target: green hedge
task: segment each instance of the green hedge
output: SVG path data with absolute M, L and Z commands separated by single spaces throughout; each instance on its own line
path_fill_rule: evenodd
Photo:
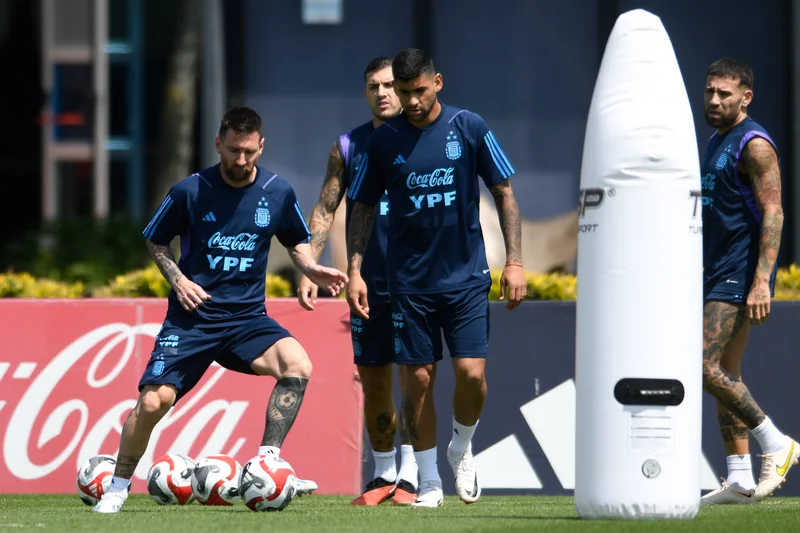
M 36 278 L 27 273 L 12 273 L 0 274 L 0 297 L 39 298 L 123 297 L 166 297 L 169 292 L 169 286 L 154 264 L 145 268 L 118 276 L 105 285 L 94 289 L 89 288 L 81 282 L 61 282 L 46 278 Z M 528 289 L 526 300 L 575 301 L 577 292 L 577 280 L 574 275 L 561 273 L 541 274 L 527 272 L 526 276 Z M 795 265 L 778 270 L 775 294 L 775 300 L 800 300 L 800 268 Z M 279 276 L 269 274 L 266 281 L 266 297 L 294 297 L 293 287 L 291 282 Z M 500 292 L 499 288 L 500 270 L 492 270 L 492 285 L 489 296 L 491 300 L 497 300 Z

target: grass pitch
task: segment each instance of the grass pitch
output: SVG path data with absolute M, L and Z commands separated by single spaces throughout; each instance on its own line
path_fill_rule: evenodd
M 443 507 L 436 509 L 416 509 L 385 504 L 375 508 L 349 506 L 350 498 L 313 495 L 296 499 L 284 511 L 277 513 L 254 513 L 240 502 L 231 507 L 208 507 L 193 503 L 187 506 L 157 506 L 148 495 L 132 494 L 121 513 L 114 515 L 96 515 L 74 495 L 0 495 L 0 532 L 22 530 L 51 531 L 111 531 L 115 533 L 142 532 L 150 533 L 275 531 L 281 533 L 324 531 L 346 532 L 387 531 L 407 533 L 540 531 L 548 533 L 582 531 L 607 533 L 616 532 L 662 532 L 683 531 L 701 533 L 744 531 L 748 533 L 774 531 L 787 532 L 800 531 L 800 498 L 771 499 L 757 505 L 745 506 L 702 507 L 696 519 L 689 521 L 585 521 L 578 519 L 572 497 L 518 496 L 513 497 L 483 496 L 478 504 L 467 506 L 454 497 L 447 497 Z

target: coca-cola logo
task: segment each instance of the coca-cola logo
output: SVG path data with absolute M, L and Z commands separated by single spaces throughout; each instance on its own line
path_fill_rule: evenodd
M 133 362 L 132 358 L 147 358 L 161 323 L 146 323 L 135 326 L 123 323 L 111 323 L 85 333 L 57 353 L 32 380 L 13 410 L 3 439 L 3 460 L 10 474 L 22 480 L 33 480 L 46 477 L 72 460 L 71 470 L 75 472 L 88 457 L 104 453 L 116 456 L 122 420 L 136 404 L 136 383 L 115 381 Z M 154 459 L 154 449 L 201 457 L 214 454 L 236 455 L 245 443 L 244 437 L 229 443 L 249 405 L 248 401 L 207 400 L 208 394 L 226 371 L 221 367 L 215 366 L 208 370 L 208 378 L 166 415 L 153 431 L 149 445 L 134 474 L 137 479 L 144 479 Z M 43 458 L 34 452 L 41 450 L 57 436 L 60 444 L 50 457 Z M 91 353 L 92 358 L 82 379 L 76 379 L 77 365 Z M 129 398 L 121 401 L 109 399 L 109 390 L 130 390 Z M 171 443 L 161 441 L 165 432 L 172 434 L 177 431 L 177 435 Z M 199 449 L 201 434 L 208 438 Z M 44 408 L 55 403 L 55 407 L 45 413 Z M 0 367 L 8 368 L 9 364 L 0 362 Z M 0 401 L 1 412 L 7 401 Z M 114 443 L 114 449 L 108 448 L 110 442 Z
M 407 186 L 409 189 L 422 188 L 427 188 L 439 186 L 451 185 L 453 181 L 454 166 L 447 168 L 439 168 L 428 174 L 417 174 L 414 172 L 410 173 L 407 178 Z
M 251 251 L 255 250 L 255 242 L 259 234 L 243 233 L 233 236 L 226 236 L 217 231 L 210 238 L 208 242 L 208 247 L 214 249 L 221 249 L 231 251 Z

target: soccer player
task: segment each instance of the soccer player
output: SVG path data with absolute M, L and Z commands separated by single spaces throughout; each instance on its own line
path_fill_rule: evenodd
M 290 333 L 265 313 L 265 283 L 268 252 L 273 235 L 288 249 L 295 265 L 314 282 L 337 295 L 348 281 L 342 272 L 316 264 L 309 243 L 309 233 L 291 185 L 257 163 L 264 147 L 261 118 L 254 110 L 238 106 L 225 113 L 215 144 L 221 163 L 175 183 L 144 231 L 147 247 L 164 277 L 171 284 L 166 317 L 139 385 L 140 396 L 123 427 L 115 472 L 109 489 L 93 510 L 102 513 L 118 513 L 127 498 L 132 475 L 147 446 L 152 430 L 167 411 L 197 384 L 213 361 L 239 373 L 272 376 L 277 380 L 268 402 L 265 431 L 257 455 L 278 454 L 302 404 L 312 367 L 305 350 Z M 180 234 L 181 260 L 176 262 L 169 243 Z M 307 493 L 317 488 L 312 481 L 300 481 L 297 493 Z
M 372 304 L 370 318 L 351 315 L 351 329 L 354 357 L 364 394 L 364 416 L 375 465 L 373 478 L 362 495 L 352 501 L 353 505 L 375 506 L 391 498 L 394 504 L 405 505 L 413 503 L 416 499 L 418 472 L 410 440 L 401 422 L 401 464 L 399 472 L 396 467 L 394 441 L 397 428 L 397 416 L 392 394 L 394 363 L 394 353 L 389 296 L 387 283 L 386 242 L 388 202 L 384 194 L 373 227 L 373 238 L 365 252 L 362 276 L 367 284 Z M 312 253 L 317 261 L 326 244 L 335 213 L 346 191 L 351 185 L 364 151 L 367 140 L 375 129 L 388 119 L 397 115 L 401 110 L 398 98 L 393 88 L 392 59 L 387 57 L 377 57 L 368 64 L 364 73 L 365 88 L 364 95 L 372 113 L 371 120 L 340 136 L 334 143 L 328 158 L 327 171 L 320 195 L 309 222 Z M 304 275 L 299 283 L 298 295 L 301 306 L 313 311 L 318 288 Z M 350 218 L 353 202 L 348 198 L 346 202 L 346 228 Z
M 412 440 L 421 480 L 415 507 L 436 507 L 443 504 L 442 485 L 437 466 L 436 421 L 432 395 L 438 361 L 442 359 L 442 331 L 450 352 L 455 376 L 453 435 L 446 454 L 454 475 L 457 494 L 464 503 L 477 502 L 481 492 L 470 444 L 486 398 L 485 362 L 489 333 L 489 292 L 491 280 L 479 219 L 479 175 L 496 201 L 507 252 L 507 262 L 501 277 L 501 291 L 509 310 L 517 307 L 525 295 L 526 281 L 521 261 L 521 224 L 518 207 L 508 178 L 515 172 L 487 124 L 477 114 L 440 103 L 437 94 L 442 88 L 442 75 L 436 71 L 432 58 L 422 49 L 405 49 L 395 57 L 392 64 L 395 86 L 404 113 L 380 126 L 371 137 L 347 197 L 356 202 L 351 214 L 348 242 L 349 283 L 346 296 L 354 314 L 366 319 L 371 315 L 368 287 L 361 271 L 378 203 L 386 189 L 390 202 L 388 240 L 389 287 L 391 298 L 395 359 L 406 379 L 401 412 Z
M 747 109 L 753 98 L 753 73 L 750 67 L 738 60 L 726 58 L 712 63 L 707 71 L 705 86 L 705 119 L 716 131 L 708 142 L 701 171 L 704 261 L 704 355 L 703 367 L 704 389 L 716 398 L 718 418 L 727 456 L 728 475 L 721 488 L 703 496 L 702 503 L 709 504 L 752 503 L 770 495 L 782 482 L 800 454 L 800 445 L 779 430 L 753 399 L 741 377 L 741 364 L 751 324 L 760 325 L 770 315 L 770 299 L 774 292 L 776 265 L 784 217 L 781 202 L 781 180 L 777 148 L 765 129 L 748 116 Z M 753 479 L 748 438 L 751 433 L 758 442 L 763 455 L 758 485 Z

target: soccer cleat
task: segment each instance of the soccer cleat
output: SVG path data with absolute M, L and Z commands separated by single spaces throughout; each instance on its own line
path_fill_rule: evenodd
M 418 497 L 410 506 L 417 508 L 433 508 L 442 506 L 444 502 L 444 498 L 441 481 L 426 481 L 420 485 Z
M 351 501 L 351 505 L 370 506 L 376 506 L 391 498 L 395 489 L 395 483 L 386 480 L 380 476 L 367 484 L 366 488 L 362 495 Z
M 296 478 L 295 487 L 295 492 L 298 497 L 302 497 L 304 495 L 313 493 L 314 491 L 318 489 L 318 485 L 312 480 L 307 480 Z
M 769 496 L 784 482 L 787 474 L 793 465 L 797 464 L 800 457 L 800 444 L 790 438 L 790 445 L 780 451 L 761 455 L 762 461 L 758 484 L 755 490 L 754 499 L 760 500 Z
M 417 490 L 410 482 L 401 479 L 396 485 L 392 499 L 394 505 L 411 505 L 417 500 Z
M 481 489 L 477 479 L 473 455 L 469 450 L 461 454 L 455 453 L 451 453 L 448 444 L 447 457 L 448 461 L 453 471 L 455 479 L 455 488 L 458 496 L 464 503 L 469 504 L 477 502 L 481 494 Z
M 102 497 L 97 504 L 93 507 L 92 511 L 98 513 L 109 514 L 118 513 L 126 502 L 129 492 L 128 490 L 113 490 L 104 493 Z
M 753 497 L 755 490 L 743 491 L 732 487 L 724 480 L 722 480 L 722 486 L 719 488 L 701 497 L 701 505 L 747 504 L 753 504 L 758 501 Z

